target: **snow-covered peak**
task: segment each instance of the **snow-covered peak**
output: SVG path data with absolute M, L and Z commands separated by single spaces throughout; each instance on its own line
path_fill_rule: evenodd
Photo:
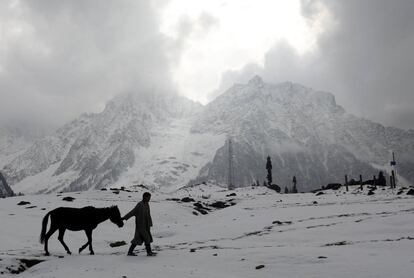
M 184 97 L 173 94 L 151 94 L 125 93 L 127 94 L 122 94 L 109 101 L 102 114 L 110 114 L 122 112 L 134 116 L 151 113 L 156 119 L 163 119 L 171 117 L 185 117 L 197 113 L 201 108 L 201 104 L 195 102 Z
M 126 169 L 133 166 L 136 160 L 135 153 L 141 149 L 149 147 L 153 138 L 152 134 L 161 126 L 167 125 L 175 119 L 186 119 L 199 111 L 201 105 L 185 98 L 172 94 L 139 94 L 130 93 L 119 95 L 108 102 L 104 110 L 100 113 L 88 115 L 84 115 L 60 128 L 54 134 L 37 141 L 24 152 L 4 166 L 4 171 L 11 185 L 19 184 L 18 189 L 24 191 L 36 183 L 40 188 L 30 188 L 31 192 L 41 191 L 46 192 L 58 190 L 84 190 L 94 187 L 98 188 L 112 185 Z M 36 182 L 20 182 L 31 176 L 36 176 L 40 180 Z M 48 181 L 42 182 L 44 178 L 39 178 L 42 174 L 48 177 Z
M 310 88 L 290 82 L 285 82 L 277 84 L 266 84 L 259 76 L 255 76 L 246 84 L 238 84 L 233 86 L 221 95 L 207 105 L 193 128 L 193 132 L 201 132 L 209 130 L 220 130 L 224 132 L 231 133 L 243 124 L 254 127 L 256 122 L 276 127 L 286 133 L 290 133 L 292 125 L 298 124 L 309 127 L 317 121 L 324 124 L 339 115 L 344 113 L 343 108 L 337 105 L 333 94 L 324 92 L 315 91 Z M 318 132 L 313 130 L 312 133 Z
M 261 87 L 265 84 L 263 80 L 259 75 L 256 75 L 248 81 L 248 85 L 256 87 Z
M 317 91 L 299 84 L 288 82 L 276 84 L 263 83 L 260 77 L 255 77 L 246 84 L 235 85 L 207 105 L 192 127 L 192 132 L 199 133 L 212 132 L 232 137 L 236 168 L 237 183 L 246 185 L 254 182 L 256 178 L 262 182 L 266 174 L 263 165 L 268 154 L 273 158 L 278 177 L 276 183 L 290 184 L 294 175 L 305 181 L 307 189 L 333 181 L 341 182 L 344 175 L 359 177 L 360 174 L 371 177 L 377 173 L 373 166 L 388 164 L 390 149 L 404 154 L 404 166 L 400 165 L 400 172 L 414 182 L 414 172 L 408 168 L 414 165 L 414 138 L 409 132 L 398 129 L 392 132 L 381 125 L 348 114 L 341 106 L 337 105 L 333 93 Z M 228 148 L 225 144 L 222 149 L 218 150 L 213 164 L 204 169 L 204 178 L 196 181 L 212 180 L 226 183 L 227 171 L 228 158 Z

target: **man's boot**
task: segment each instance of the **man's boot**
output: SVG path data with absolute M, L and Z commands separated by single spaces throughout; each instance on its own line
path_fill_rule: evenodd
M 147 256 L 154 256 L 158 253 L 152 251 L 151 248 L 150 244 L 145 244 L 146 250 L 147 252 Z
M 133 253 L 133 251 L 136 246 L 136 244 L 131 243 L 131 245 L 128 251 L 127 256 L 135 256 L 137 255 Z

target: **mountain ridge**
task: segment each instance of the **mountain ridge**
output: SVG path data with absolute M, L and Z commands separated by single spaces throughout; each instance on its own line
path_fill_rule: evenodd
M 246 84 L 235 84 L 204 107 L 185 98 L 172 95 L 148 95 L 126 94 L 113 98 L 101 113 L 83 115 L 59 129 L 52 135 L 36 141 L 25 151 L 8 163 L 2 170 L 13 188 L 26 192 L 42 192 L 83 190 L 113 186 L 125 186 L 142 183 L 153 186 L 174 189 L 190 184 L 206 181 L 223 184 L 227 182 L 228 162 L 227 139 L 232 137 L 235 158 L 236 185 L 245 186 L 265 179 L 265 158 L 270 154 L 274 165 L 274 181 L 283 186 L 290 186 L 292 177 L 297 176 L 300 190 L 310 190 L 334 181 L 341 182 L 345 173 L 352 177 L 363 176 L 370 179 L 380 169 L 386 170 L 391 151 L 395 151 L 403 165 L 398 165 L 399 174 L 414 183 L 414 131 L 388 127 L 349 114 L 336 102 L 333 94 L 316 90 L 291 82 L 272 84 L 265 83 L 259 76 L 255 76 Z
M 315 90 L 290 82 L 275 84 L 267 84 L 259 77 L 255 77 L 246 84 L 236 84 L 209 104 L 205 108 L 199 121 L 193 128 L 193 132 L 215 131 L 229 134 L 234 142 L 236 168 L 239 172 L 236 183 L 246 183 L 254 176 L 264 180 L 265 175 L 263 169 L 265 159 L 269 154 L 274 160 L 274 171 L 275 181 L 289 186 L 294 175 L 302 181 L 302 189 L 309 190 L 309 186 L 304 188 L 303 181 L 315 187 L 334 181 L 342 182 L 342 177 L 346 174 L 357 178 L 361 174 L 365 177 L 372 177 L 378 170 L 373 167 L 373 163 L 384 168 L 390 157 L 390 151 L 395 151 L 401 155 L 406 167 L 401 168 L 403 174 L 413 181 L 412 171 L 407 168 L 412 166 L 414 154 L 413 143 L 413 132 L 395 128 L 387 128 L 379 124 L 348 114 L 341 106 L 337 105 L 333 94 Z M 216 163 L 211 165 L 209 170 L 203 169 L 204 179 L 217 179 L 226 182 L 226 171 L 221 171 L 227 163 L 226 148 L 222 148 L 216 156 Z M 256 161 L 246 165 L 249 157 Z M 241 157 L 241 161 L 236 161 Z

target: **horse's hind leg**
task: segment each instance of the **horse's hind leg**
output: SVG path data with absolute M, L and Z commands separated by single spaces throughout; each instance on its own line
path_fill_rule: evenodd
M 63 239 L 64 238 L 65 230 L 67 229 L 63 228 L 60 228 L 59 231 L 58 239 L 65 249 L 68 254 L 71 254 L 71 252 L 68 247 L 65 243 Z
M 53 221 L 51 225 L 51 226 L 48 232 L 46 233 L 45 238 L 44 245 L 45 255 L 48 256 L 50 255 L 48 249 L 48 241 L 49 239 L 58 228 L 54 225 L 53 226 Z
M 81 253 L 90 243 L 88 235 L 88 233 L 85 229 L 85 232 L 88 238 L 88 240 L 83 246 L 79 248 L 79 253 Z
M 93 255 L 94 255 L 94 252 L 92 246 L 92 230 L 86 230 L 86 234 L 88 238 L 89 246 L 90 254 Z

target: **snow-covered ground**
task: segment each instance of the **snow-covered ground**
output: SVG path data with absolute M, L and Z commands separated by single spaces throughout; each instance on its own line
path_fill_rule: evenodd
M 118 205 L 123 215 L 141 199 L 143 190 L 139 189 L 135 192 L 93 191 L 74 193 L 22 196 L 0 200 L 0 273 L 5 276 L 14 276 L 9 271 L 18 268 L 21 259 L 35 259 L 44 261 L 20 273 L 22 277 L 239 277 L 414 277 L 414 197 L 406 195 L 407 189 L 398 196 L 396 190 L 378 188 L 374 195 L 368 196 L 366 191 L 360 192 L 352 186 L 350 191 L 327 191 L 321 196 L 310 193 L 281 195 L 262 187 L 237 189 L 230 192 L 213 185 L 203 185 L 184 189 L 169 194 L 154 192 L 151 207 L 154 224 L 153 231 L 155 248 L 159 253 L 157 257 L 147 257 L 141 246 L 137 257 L 126 257 L 127 245 L 111 249 L 108 243 L 123 240 L 129 243 L 134 231 L 134 221 L 130 219 L 122 229 L 107 221 L 94 230 L 93 244 L 96 255 L 92 256 L 86 252 L 79 255 L 75 251 L 87 240 L 83 232 L 66 232 L 65 240 L 73 254 L 67 255 L 57 239 L 57 233 L 49 240 L 50 257 L 43 256 L 43 246 L 38 242 L 42 219 L 47 211 L 60 206 L 82 207 L 88 205 L 99 207 Z M 178 202 L 170 198 L 180 198 L 190 196 L 206 207 L 216 201 L 232 200 L 235 205 L 220 209 L 213 209 L 205 215 L 195 215 L 194 202 Z M 61 199 L 68 196 L 76 198 L 72 203 Z M 19 201 L 27 201 L 31 204 L 18 206 Z M 237 196 L 225 196 L 234 192 Z M 263 264 L 261 269 L 255 268 Z

